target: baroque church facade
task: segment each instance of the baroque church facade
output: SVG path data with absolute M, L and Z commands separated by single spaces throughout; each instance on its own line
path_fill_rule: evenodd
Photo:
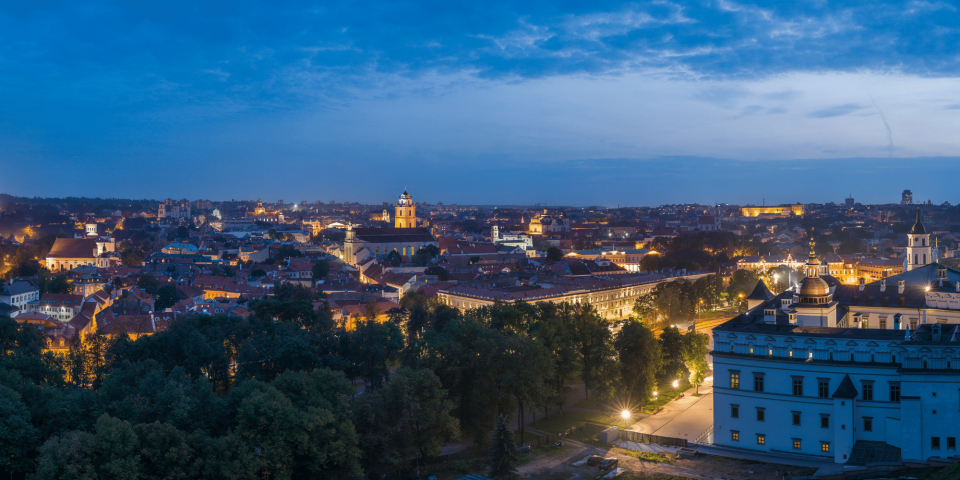
M 416 216 L 416 204 L 405 188 L 398 200 L 395 207 L 395 228 L 356 228 L 351 225 L 347 229 L 342 250 L 342 260 L 351 265 L 357 265 L 370 258 L 384 257 L 394 252 L 405 258 L 415 255 L 420 249 L 428 245 L 438 246 L 438 241 L 429 228 L 417 227 L 419 222 Z

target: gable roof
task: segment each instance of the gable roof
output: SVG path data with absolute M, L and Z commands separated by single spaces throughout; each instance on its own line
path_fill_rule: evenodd
M 97 240 L 89 239 L 57 238 L 53 246 L 47 256 L 47 258 L 96 258 L 97 246 Z

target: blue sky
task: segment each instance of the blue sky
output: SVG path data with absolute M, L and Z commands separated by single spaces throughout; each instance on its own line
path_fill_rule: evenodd
M 455 203 L 534 203 L 650 205 L 681 202 L 786 202 L 841 201 L 848 193 L 865 202 L 896 202 L 900 191 L 910 187 L 918 198 L 958 203 L 960 195 L 946 183 L 960 173 L 960 81 L 960 12 L 945 2 L 761 2 L 709 1 L 677 2 L 450 1 L 286 2 L 95 2 L 76 0 L 0 3 L 0 191 L 17 195 L 240 198 L 392 201 L 405 183 L 422 200 Z

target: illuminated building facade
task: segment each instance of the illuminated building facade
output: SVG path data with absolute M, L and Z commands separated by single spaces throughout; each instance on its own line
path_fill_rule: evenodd
M 409 194 L 406 190 L 401 194 L 395 207 L 395 228 L 417 228 L 416 205 Z
M 792 205 L 749 207 L 742 207 L 741 212 L 744 217 L 776 216 L 781 217 L 789 217 L 790 215 L 799 216 L 803 216 L 804 212 L 804 206 L 801 204 Z

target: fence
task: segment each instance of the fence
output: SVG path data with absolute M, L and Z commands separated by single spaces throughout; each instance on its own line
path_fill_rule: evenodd
M 688 442 L 687 439 L 660 436 L 632 431 L 624 430 L 620 432 L 620 438 L 624 440 L 631 441 L 639 443 L 656 444 L 679 447 L 687 447 Z

